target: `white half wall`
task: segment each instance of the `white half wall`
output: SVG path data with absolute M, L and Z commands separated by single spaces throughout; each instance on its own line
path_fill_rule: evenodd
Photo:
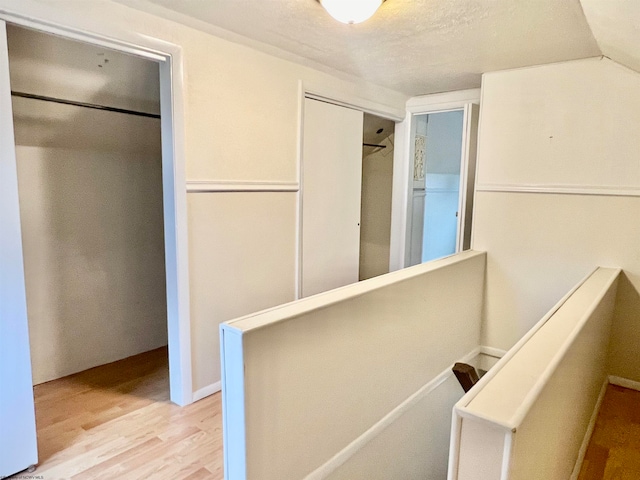
M 572 477 L 585 437 L 604 388 L 608 382 L 607 357 L 617 287 L 620 269 L 599 268 L 564 298 L 512 349 L 455 406 L 452 433 L 452 447 L 449 480 L 566 480 Z
M 364 463 L 383 462 L 389 464 L 373 477 L 362 474 L 358 478 L 434 478 L 446 471 L 450 411 L 453 403 L 464 394 L 460 386 L 456 397 L 450 369 L 457 360 L 474 358 L 478 353 L 484 277 L 485 253 L 469 251 L 461 254 L 367 280 L 223 324 L 224 365 L 223 394 L 225 433 L 225 471 L 228 479 L 298 479 L 347 478 Z M 424 422 L 431 415 L 440 418 Z
M 573 285 L 596 264 L 624 268 L 612 341 L 611 374 L 640 381 L 640 357 L 636 353 L 640 339 L 640 259 L 637 246 L 640 239 L 640 153 L 640 75 L 607 59 L 588 59 L 578 61 L 485 74 L 482 92 L 477 183 L 474 215 L 473 248 L 487 251 L 487 286 L 484 319 L 483 344 L 507 350 Z
M 230 192 L 213 194 L 190 194 L 188 198 L 190 231 L 189 253 L 194 259 L 190 270 L 191 280 L 191 296 L 202 300 L 194 304 L 192 315 L 206 320 L 192 325 L 192 348 L 198 352 L 207 352 L 211 357 L 207 364 L 195 363 L 193 370 L 194 385 L 207 385 L 211 380 L 212 372 L 220 372 L 220 356 L 219 343 L 212 343 L 212 339 L 218 339 L 219 324 L 227 319 L 241 316 L 247 312 L 257 311 L 290 301 L 294 296 L 295 257 L 288 253 L 295 249 L 296 207 L 296 192 L 245 193 Z M 220 271 L 230 272 L 225 276 L 221 276 Z M 244 212 L 239 217 L 235 212 Z

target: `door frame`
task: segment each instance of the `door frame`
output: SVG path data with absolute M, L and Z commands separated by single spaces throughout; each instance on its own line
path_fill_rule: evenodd
M 105 23 L 86 25 L 92 23 L 80 15 L 66 15 L 49 6 L 27 3 L 13 10 L 0 6 L 0 20 L 42 32 L 115 50 L 157 62 L 159 66 L 160 87 L 164 228 L 170 390 L 170 400 L 182 407 L 193 402 L 188 251 L 188 228 L 185 162 L 183 58 L 180 46 L 136 32 L 126 32 Z M 40 18 L 45 12 L 49 18 L 62 18 L 59 24 Z
M 398 270 L 406 267 L 409 263 L 411 231 L 413 180 L 413 164 L 411 138 L 414 115 L 438 113 L 460 110 L 468 111 L 468 104 L 480 104 L 480 89 L 465 90 L 415 97 L 408 101 L 404 120 L 397 126 L 396 133 L 401 132 L 396 138 L 403 140 L 396 142 L 396 147 L 402 155 L 398 160 L 394 156 L 394 171 L 393 180 L 390 261 L 390 271 Z M 463 140 L 461 166 L 466 170 L 461 172 L 461 190 L 463 186 L 464 176 L 464 196 L 466 192 L 467 178 L 466 157 L 469 135 L 467 121 L 463 126 Z M 459 236 L 456 241 L 457 249 L 462 248 L 463 238 Z M 462 220 L 464 210 L 460 210 L 459 225 Z
M 296 170 L 296 176 L 298 185 L 296 203 L 296 245 L 295 286 L 294 291 L 296 300 L 302 298 L 302 212 L 304 187 L 303 182 L 303 173 L 304 163 L 303 159 L 304 141 L 304 110 L 305 98 L 313 99 L 363 112 L 387 119 L 395 122 L 394 139 L 402 138 L 402 124 L 405 118 L 405 111 L 393 106 L 372 101 L 362 97 L 324 87 L 311 82 L 300 80 L 298 86 L 298 136 Z M 394 167 L 393 179 L 395 183 L 396 167 L 403 155 L 401 145 L 405 142 L 395 140 L 393 161 Z

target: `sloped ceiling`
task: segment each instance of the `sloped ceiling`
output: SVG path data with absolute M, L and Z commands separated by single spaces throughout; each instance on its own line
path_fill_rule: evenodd
M 613 60 L 630 68 L 640 72 L 640 0 L 582 0 L 583 9 L 589 25 L 603 54 Z
M 343 25 L 332 19 L 315 0 L 116 0 L 121 3 L 205 30 L 214 27 L 301 58 L 314 64 L 337 70 L 410 95 L 416 95 L 478 87 L 483 72 L 596 56 L 601 54 L 578 0 L 387 0 L 372 19 L 360 25 Z M 617 3 L 618 0 L 589 0 L 595 3 Z

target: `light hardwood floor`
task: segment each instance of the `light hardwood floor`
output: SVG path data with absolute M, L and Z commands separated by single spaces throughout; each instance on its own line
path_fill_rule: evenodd
M 605 395 L 578 479 L 583 480 L 640 480 L 640 392 L 616 386 L 609 385 Z
M 173 480 L 223 479 L 222 454 L 221 399 L 219 393 L 183 408 L 169 402 L 167 350 L 163 348 L 79 373 L 34 387 L 38 436 L 39 466 L 35 472 L 28 474 L 30 478 L 87 480 L 118 479 L 169 479 Z

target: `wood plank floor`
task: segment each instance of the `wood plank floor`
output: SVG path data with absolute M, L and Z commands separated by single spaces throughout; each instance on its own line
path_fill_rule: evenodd
M 616 386 L 609 385 L 606 392 L 587 451 L 578 480 L 640 480 L 640 392 Z
M 41 478 L 45 480 L 71 479 L 75 480 L 94 479 L 169 479 L 174 480 L 223 479 L 222 457 L 221 397 L 219 393 L 183 408 L 169 402 L 167 354 L 166 347 L 40 385 L 34 387 L 38 436 L 39 466 L 30 478 Z

